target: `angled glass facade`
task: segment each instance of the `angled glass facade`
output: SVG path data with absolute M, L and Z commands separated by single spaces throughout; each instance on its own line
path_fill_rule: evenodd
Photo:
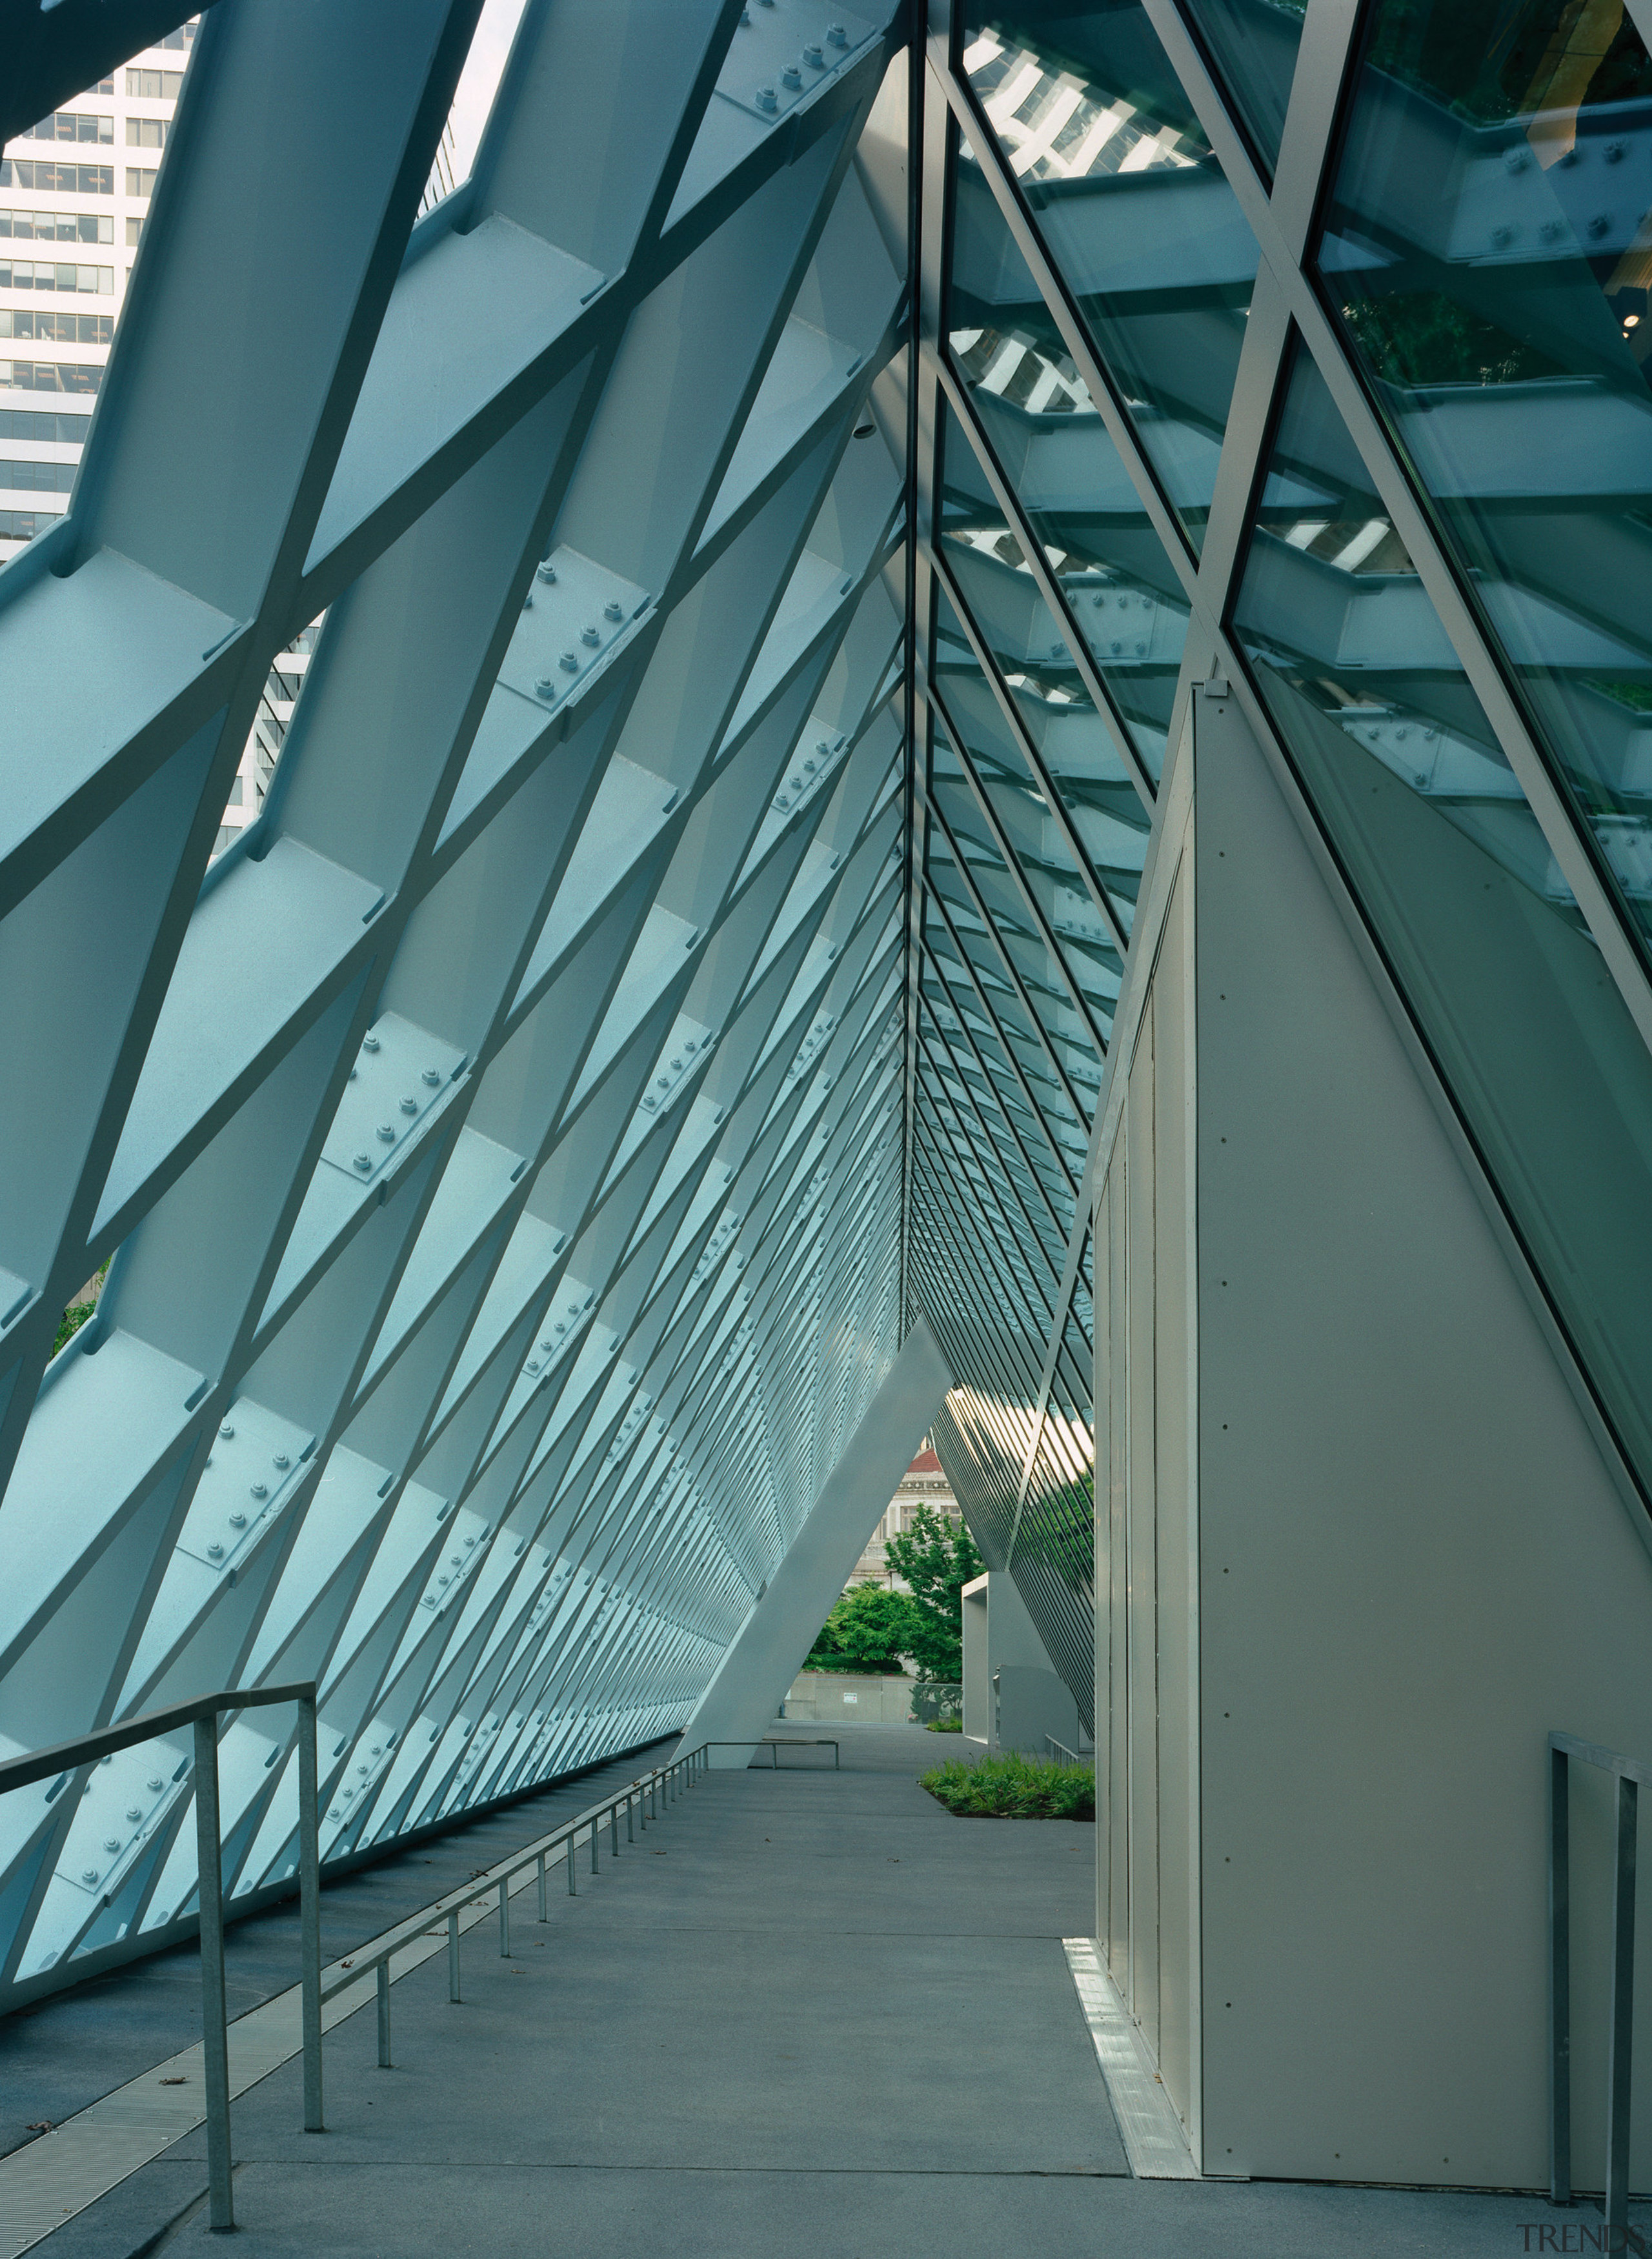
M 794 53 L 783 10 L 608 39 L 595 12 L 530 7 L 469 177 L 428 189 L 461 46 L 441 0 L 413 0 L 392 67 L 338 26 L 296 65 L 273 7 L 203 19 L 68 511 L 0 571 L 0 951 L 13 1051 L 0 1188 L 0 1749 L 17 1752 L 207 1686 L 318 1680 L 327 1856 L 339 1858 L 680 1728 L 763 1595 L 911 1325 L 927 1319 L 954 1376 L 935 1444 L 989 1564 L 1013 1578 L 1054 1668 L 1093 1731 L 1095 1172 L 1164 920 L 1154 859 L 1187 776 L 1194 685 L 1238 701 L 1335 883 L 1630 1479 L 1652 1496 L 1652 1374 L 1639 1292 L 1652 1248 L 1652 675 L 1646 666 L 1648 140 L 1652 68 L 1628 11 L 1379 0 L 1321 22 L 1312 0 L 1134 0 L 844 19 Z M 187 1751 L 146 1759 L 120 1807 L 42 1790 L 0 1816 L 0 1982 L 29 1983 L 187 1914 L 193 1882 Z M 231 1892 L 249 1899 L 292 1871 L 294 1754 L 277 1728 L 237 1721 L 224 1741 Z M 224 798 L 272 679 L 286 686 L 258 818 L 223 842 Z M 243 132 L 278 56 L 292 83 L 272 202 L 250 196 Z M 281 301 L 295 240 L 317 245 L 311 289 L 252 365 L 247 312 Z M 374 87 L 341 183 L 339 90 Z M 94 1317 L 67 1338 L 61 1321 L 108 1266 Z

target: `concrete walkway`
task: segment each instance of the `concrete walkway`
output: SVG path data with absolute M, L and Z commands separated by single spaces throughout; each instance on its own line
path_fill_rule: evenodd
M 1534 2200 L 1286 2185 L 1132 2181 L 1060 1943 L 1092 1928 L 1093 1830 L 1086 1825 L 954 1821 L 915 1785 L 937 1742 L 915 1728 L 840 1728 L 844 1769 L 800 1748 L 786 1770 L 714 1773 L 570 1898 L 556 1892 L 543 1928 L 518 1899 L 509 1961 L 484 1928 L 466 1945 L 464 2004 L 450 2006 L 440 1958 L 394 1987 L 395 2069 L 379 2070 L 370 2012 L 338 2027 L 327 2044 L 327 2134 L 303 2134 L 296 2062 L 268 2077 L 235 2106 L 237 2244 L 249 2259 L 537 2259 L 567 2248 L 616 2259 L 1011 2259 L 1031 2249 L 1118 2254 L 1120 2259 L 1365 2259 L 1375 2252 L 1458 2259 L 1520 2252 L 1523 2230 L 1563 2220 Z M 36 2248 L 53 2259 L 112 2259 L 225 2248 L 205 2227 L 203 2141 L 191 2135 Z M 537 1806 L 518 1832 L 525 1841 L 545 1824 Z

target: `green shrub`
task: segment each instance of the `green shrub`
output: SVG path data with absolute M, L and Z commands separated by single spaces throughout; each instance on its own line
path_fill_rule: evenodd
M 1050 1818 L 1094 1821 L 1094 1777 L 1089 1767 L 1009 1754 L 946 1761 L 920 1778 L 920 1785 L 957 1816 Z
M 926 1730 L 940 1733 L 961 1734 L 963 1730 L 962 1719 L 958 1717 L 943 1717 L 930 1722 L 926 1726 Z

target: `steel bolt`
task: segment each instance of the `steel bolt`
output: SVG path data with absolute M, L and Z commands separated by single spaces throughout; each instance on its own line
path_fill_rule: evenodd
M 577 673 L 579 666 L 579 659 L 576 652 L 570 650 L 563 652 L 560 657 L 559 664 L 564 670 L 571 673 Z
M 222 1543 L 215 1542 L 209 1544 L 207 1550 L 210 1557 L 215 1560 L 221 1558 L 224 1553 L 224 1549 Z
M 362 1046 L 363 1050 L 370 1053 L 377 1053 L 381 1048 L 381 1040 L 375 1036 L 370 1034 L 364 1038 Z
M 822 50 L 819 45 L 806 45 L 803 50 L 803 61 L 815 69 L 824 68 Z
M 536 696 L 547 701 L 553 700 L 556 695 L 557 687 L 553 678 L 547 676 L 540 676 L 536 679 L 534 687 Z
M 396 1133 L 392 1124 L 385 1123 L 379 1125 L 376 1134 L 381 1142 L 390 1143 L 395 1142 Z
M 143 1816 L 142 1808 L 134 1805 L 127 1808 L 125 1816 L 129 1821 L 135 1822 L 140 1821 Z
M 403 1115 L 416 1115 L 419 1108 L 416 1096 L 405 1095 L 400 1102 L 400 1110 Z
M 548 559 L 541 561 L 538 568 L 538 574 L 540 581 L 548 584 L 554 584 L 558 579 L 554 565 Z
M 588 625 L 582 630 L 580 640 L 587 647 L 595 648 L 600 645 L 601 638 L 599 630 L 594 625 Z
M 276 1468 L 284 1470 L 289 1466 L 290 1461 L 288 1454 L 284 1452 L 278 1452 L 273 1456 L 273 1464 Z
M 1609 232 L 1611 224 L 1609 215 L 1599 214 L 1591 217 L 1587 224 L 1587 232 L 1591 239 L 1599 239 L 1604 238 Z
M 434 1087 L 438 1086 L 442 1079 L 439 1070 L 431 1066 L 423 1072 L 422 1080 L 428 1087 Z
M 89 1885 L 95 1885 L 99 1878 L 99 1871 L 94 1867 L 88 1867 L 82 1870 L 82 1878 L 83 1882 Z
M 828 43 L 835 46 L 843 47 L 848 46 L 848 38 L 846 31 L 842 25 L 834 24 L 829 26 L 826 36 Z
M 800 68 L 795 65 L 787 65 L 783 69 L 781 75 L 782 83 L 789 89 L 801 89 L 801 75 Z
M 231 1527 L 239 1530 L 246 1528 L 247 1519 L 246 1514 L 238 1511 L 230 1514 L 228 1518 Z
M 773 87 L 765 85 L 758 88 L 756 92 L 756 102 L 758 108 L 765 110 L 774 110 L 777 106 L 777 99 Z
M 364 1172 L 370 1172 L 373 1164 L 370 1155 L 366 1152 L 359 1152 L 353 1158 L 353 1165 L 356 1169 Z
M 256 1482 L 249 1486 L 249 1494 L 255 1499 L 262 1500 L 268 1496 L 267 1486 L 261 1482 Z
M 235 1433 L 235 1429 L 231 1422 L 226 1419 L 220 1425 L 219 1433 L 221 1436 L 226 1439 L 232 1438 Z
M 152 1793 L 160 1792 L 164 1785 L 162 1778 L 157 1775 L 148 1778 L 146 1785 L 147 1788 Z

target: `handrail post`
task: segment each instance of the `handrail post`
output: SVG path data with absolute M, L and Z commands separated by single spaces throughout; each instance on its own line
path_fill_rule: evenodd
M 545 1855 L 542 1850 L 538 1856 L 537 1871 L 538 1891 L 538 1921 L 542 1925 L 549 1920 L 546 1896 L 546 1870 Z
M 568 1895 L 577 1895 L 576 1860 L 575 1856 L 577 1831 L 572 1831 L 565 1840 L 565 1862 L 566 1869 Z
M 317 1701 L 314 1694 L 301 1699 L 298 1705 L 298 1777 L 302 2011 L 304 2126 L 306 2132 L 324 2131 L 324 2112 L 318 1825 Z
M 1622 1773 L 1618 1778 L 1616 1852 L 1613 1902 L 1613 1937 L 1611 1968 L 1606 2141 L 1606 2222 L 1608 2250 L 1627 2249 L 1627 2185 L 1629 2161 L 1638 1784 Z
M 1566 1751 L 1551 1747 L 1549 1752 L 1549 1996 L 1550 2160 L 1550 2203 L 1568 2206 L 1571 2201 L 1570 2126 L 1570 1899 L 1569 1821 L 1570 1757 Z
M 624 1799 L 627 1816 L 627 1842 L 631 1844 L 635 1840 L 633 1822 L 633 1792 L 629 1787 Z
M 589 1825 L 590 1868 L 593 1875 L 599 1873 L 599 1830 L 596 1820 L 594 1816 Z
M 459 2003 L 461 1999 L 459 1910 L 455 1908 L 449 1910 L 447 1917 L 447 1949 L 450 1996 L 450 2003 Z
M 610 1856 L 616 1858 L 618 1851 L 617 1819 L 617 1803 L 609 1805 L 609 1816 L 610 1829 Z
M 498 1906 L 500 1935 L 499 1950 L 501 1957 L 510 1957 L 509 1885 L 509 1876 L 500 1877 L 498 1886 Z
M 378 2067 L 388 2069 L 392 2067 L 390 2028 L 390 1981 L 388 1957 L 380 1959 L 376 1967 L 378 2050 Z
M 200 1950 L 203 1993 L 203 2044 L 210 2189 L 210 2227 L 224 2232 L 234 2227 L 232 2196 L 217 1765 L 217 1713 L 210 1712 L 194 1721 Z

